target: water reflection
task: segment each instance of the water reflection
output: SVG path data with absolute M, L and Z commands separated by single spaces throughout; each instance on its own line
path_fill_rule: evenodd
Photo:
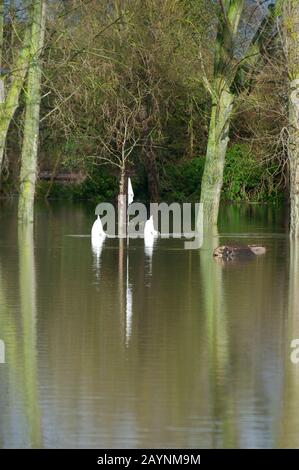
M 129 344 L 132 332 L 133 310 L 133 306 L 132 285 L 130 281 L 130 255 L 129 238 L 122 238 L 118 240 L 119 245 L 118 262 L 119 294 L 120 315 L 122 320 L 124 342 L 127 347 Z
M 129 239 L 127 239 L 126 263 L 126 316 L 125 333 L 126 345 L 128 346 L 131 336 L 132 331 L 133 309 L 133 304 L 132 285 L 130 282 L 130 272 L 129 267 L 130 269 L 129 262 L 130 255 L 129 248 Z
M 39 407 L 39 400 L 37 378 L 37 356 L 36 351 L 37 343 L 36 320 L 37 313 L 36 304 L 36 282 L 33 231 L 33 224 L 27 225 L 19 225 L 18 230 L 19 258 L 20 305 L 23 333 L 23 372 L 25 403 L 25 408 L 28 421 L 28 428 L 27 435 L 29 439 L 29 447 L 42 447 L 41 427 Z
M 0 366 L 0 446 L 5 447 L 233 447 L 286 447 L 298 444 L 299 420 L 296 404 L 298 393 L 298 368 L 289 362 L 289 340 L 299 336 L 298 311 L 298 249 L 291 246 L 290 264 L 288 236 L 283 236 L 284 218 L 263 207 L 257 213 L 227 209 L 220 232 L 206 239 L 202 250 L 184 250 L 183 240 L 161 238 L 149 253 L 143 239 L 121 240 L 108 239 L 98 252 L 91 251 L 90 238 L 65 236 L 86 233 L 90 223 L 90 211 L 83 206 L 56 206 L 37 211 L 34 240 L 32 230 L 18 233 L 14 214 L 9 212 L 0 228 L 0 336 L 6 343 L 7 364 Z M 230 225 L 235 238 L 241 233 L 243 243 L 258 243 L 267 245 L 267 254 L 244 264 L 219 264 L 212 257 L 213 247 L 231 240 Z M 99 268 L 100 282 L 94 283 L 94 268 Z M 155 265 L 150 271 L 148 262 L 152 259 Z
M 148 273 L 150 277 L 152 274 L 152 260 L 154 248 L 157 241 L 157 239 L 155 235 L 150 233 L 145 233 L 144 236 L 144 248 L 148 269 Z
M 214 232 L 206 233 L 204 239 L 204 243 L 200 251 L 200 262 L 202 283 L 204 290 L 205 314 L 207 340 L 208 364 L 208 380 L 211 399 L 211 412 L 214 425 L 214 432 L 212 436 L 211 446 L 215 448 L 229 447 L 233 447 L 237 446 L 236 438 L 238 434 L 231 424 L 230 413 L 231 413 L 233 392 L 230 386 L 230 356 L 228 332 L 227 319 L 227 308 L 223 288 L 223 265 L 215 260 L 212 256 L 213 251 L 220 244 L 218 231 L 215 228 Z
M 12 447 L 16 446 L 33 448 L 42 446 L 42 438 L 37 374 L 36 312 L 36 288 L 33 231 L 33 226 L 18 227 L 18 240 L 14 240 L 18 247 L 18 257 L 19 275 L 14 277 L 13 284 L 16 288 L 14 294 L 19 303 L 12 304 L 9 298 L 8 292 L 11 286 L 10 271 L 6 271 L 6 280 L 1 273 L 0 269 L 0 330 L 6 345 L 6 364 L 1 366 L 0 372 L 1 376 L 1 386 L 5 386 L 6 392 L 2 391 L 0 400 L 1 412 L 1 440 L 4 447 Z
M 94 268 L 96 275 L 97 280 L 101 279 L 100 278 L 101 264 L 101 256 L 102 252 L 105 242 L 105 238 L 103 237 L 91 237 L 91 245 L 93 254 L 94 262 Z
M 8 305 L 5 281 L 2 266 L 0 263 L 0 336 L 5 344 L 5 357 L 6 363 L 0 365 L 0 405 L 1 409 L 0 432 L 0 444 L 1 448 L 10 447 L 12 442 L 20 443 L 20 434 L 16 433 L 17 427 L 17 421 L 15 409 L 14 398 L 18 394 L 21 401 L 23 396 L 17 392 L 18 373 L 17 375 L 18 368 L 17 366 L 19 359 L 17 328 L 18 326 L 14 320 L 14 318 L 11 314 L 11 310 Z
M 299 386 L 299 366 L 292 363 L 290 359 L 291 350 L 290 345 L 292 340 L 299 337 L 299 240 L 290 239 L 289 262 L 289 290 L 287 302 L 286 335 L 284 351 L 285 365 L 285 375 L 283 391 L 283 397 L 282 418 L 278 424 L 279 428 L 279 435 L 277 439 L 277 445 L 281 447 L 298 448 L 299 442 L 299 428 L 298 423 L 299 417 L 298 408 Z

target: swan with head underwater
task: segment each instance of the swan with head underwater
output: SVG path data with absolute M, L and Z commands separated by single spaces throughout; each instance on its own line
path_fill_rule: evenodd
M 106 233 L 104 232 L 102 223 L 100 218 L 97 214 L 97 218 L 93 224 L 91 231 L 91 244 L 92 250 L 94 257 L 94 264 L 96 271 L 96 275 L 98 279 L 100 275 L 100 267 L 101 269 L 100 263 L 101 255 L 104 243 L 106 237 Z
M 144 237 L 147 238 L 154 238 L 158 237 L 159 233 L 159 232 L 155 230 L 154 225 L 153 219 L 153 215 L 151 215 L 149 219 L 146 221 L 144 229 Z
M 93 224 L 91 232 L 91 236 L 92 242 L 93 244 L 102 243 L 104 240 L 106 236 L 106 233 L 104 232 L 102 223 L 100 218 L 98 214 L 97 217 L 97 218 Z

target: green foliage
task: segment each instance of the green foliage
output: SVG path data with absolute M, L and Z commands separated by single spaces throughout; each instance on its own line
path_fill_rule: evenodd
M 187 202 L 198 202 L 200 194 L 200 182 L 202 177 L 205 158 L 194 158 L 194 159 L 178 164 L 167 163 L 163 169 L 163 178 L 161 178 L 161 199 L 166 201 Z
M 80 170 L 85 167 L 87 160 L 96 163 L 104 161 L 114 170 L 120 164 L 119 157 L 128 152 L 132 145 L 138 144 L 126 164 L 127 170 L 137 175 L 137 180 L 143 179 L 142 167 L 149 168 L 147 162 L 154 153 L 157 166 L 170 155 L 179 158 L 196 154 L 203 153 L 205 145 L 204 135 L 208 117 L 204 112 L 207 107 L 206 92 L 200 79 L 202 68 L 200 60 L 195 57 L 204 44 L 203 53 L 207 70 L 213 57 L 213 48 L 207 46 L 213 43 L 211 20 L 213 13 L 209 0 L 178 1 L 174 0 L 158 0 L 154 2 L 139 0 L 127 0 L 125 10 L 119 10 L 115 1 L 107 8 L 106 2 L 91 1 L 87 10 L 78 8 L 72 21 L 62 16 L 53 24 L 48 25 L 50 37 L 49 46 L 45 54 L 45 97 L 43 101 L 43 111 L 44 127 L 41 132 L 40 147 L 42 153 L 47 156 L 40 166 L 41 170 L 52 171 L 57 155 L 62 155 L 54 171 L 74 168 Z M 145 191 L 140 188 L 141 198 L 145 197 Z M 71 50 L 74 44 L 80 45 L 79 49 Z M 71 59 L 65 57 L 67 51 Z
M 280 174 L 279 165 L 274 162 L 269 164 L 258 162 L 247 144 L 235 144 L 227 151 L 223 182 L 222 195 L 222 200 L 239 202 L 243 201 L 252 202 L 274 202 L 283 197 L 282 189 L 280 183 Z
M 149 198 L 147 157 L 154 154 L 160 185 L 160 201 L 199 202 L 211 107 L 210 97 L 202 83 L 203 72 L 212 84 L 219 7 L 219 3 L 206 0 L 158 0 L 154 2 L 139 0 L 127 0 L 125 11 L 120 8 L 121 2 L 102 2 L 91 0 L 88 10 L 80 0 L 73 0 L 74 7 L 61 12 L 62 2 L 49 2 L 43 70 L 43 94 L 39 146 L 39 171 L 55 174 L 73 172 L 88 175 L 83 183 L 55 183 L 50 187 L 49 198 L 116 201 L 119 168 L 115 164 L 121 152 L 124 124 L 128 124 L 125 146 L 127 151 L 135 141 L 136 145 L 126 167 L 132 178 L 136 200 L 147 202 Z M 233 123 L 231 135 L 247 139 L 254 138 L 255 152 L 259 155 L 270 155 L 277 144 L 276 136 L 284 125 L 282 114 L 276 111 L 283 90 L 278 80 L 274 91 L 273 84 L 279 74 L 263 61 L 262 66 L 255 78 L 250 95 L 239 93 L 237 105 L 243 104 Z M 282 171 L 277 162 L 261 163 L 247 145 L 234 145 L 227 151 L 222 199 L 234 201 L 275 201 L 282 197 Z M 19 147 L 24 104 L 22 102 L 15 120 L 10 129 L 11 138 L 8 142 L 8 164 L 3 165 L 2 195 L 15 193 L 18 186 Z M 37 195 L 41 198 L 48 194 L 50 182 L 39 181 Z M 222 68 L 230 58 L 225 50 L 218 58 Z M 16 54 L 18 43 L 5 48 L 7 54 L 11 50 Z M 252 61 L 246 61 L 245 76 L 251 71 Z M 233 4 L 241 6 L 242 1 L 231 2 L 231 12 L 235 15 Z M 244 11 L 250 19 L 252 11 L 248 4 Z M 7 57 L 4 64 L 12 64 L 12 57 Z M 240 27 L 239 32 L 241 39 L 244 27 Z M 104 161 L 107 165 L 96 166 Z M 255 64 L 255 53 L 251 57 Z
M 233 144 L 227 152 L 224 173 L 224 181 L 222 191 L 222 200 L 236 202 L 276 202 L 282 200 L 284 196 L 279 164 L 272 162 L 268 164 L 259 162 L 248 146 L 244 144 Z M 176 161 L 172 163 L 168 162 L 159 168 L 160 178 L 160 199 L 167 202 L 198 202 L 200 194 L 200 184 L 203 172 L 205 157 L 197 157 L 190 160 Z M 118 191 L 118 179 L 107 167 L 99 166 L 89 171 L 88 176 L 84 182 L 78 184 L 72 183 L 53 183 L 49 197 L 55 199 L 78 200 L 89 200 L 97 203 L 105 201 L 115 202 Z M 148 200 L 146 175 L 141 166 L 132 178 L 136 200 L 145 202 Z M 38 198 L 44 197 L 49 187 L 49 182 L 40 181 L 38 185 Z
M 92 200 L 97 202 L 112 201 L 116 199 L 118 191 L 118 179 L 116 176 L 112 175 L 105 169 L 101 168 L 97 168 L 86 180 L 85 182 L 80 185 L 75 193 L 75 198 L 79 199 L 83 199 Z
M 236 202 L 276 202 L 280 200 L 284 197 L 283 188 L 281 182 L 281 171 L 278 163 L 272 162 L 267 164 L 259 162 L 248 146 L 244 144 L 233 144 L 227 152 L 224 173 L 224 181 L 222 191 L 222 200 Z M 161 178 L 161 200 L 183 202 L 199 202 L 200 184 L 203 172 L 205 159 L 201 157 L 178 164 L 168 163 L 163 167 L 163 175 Z

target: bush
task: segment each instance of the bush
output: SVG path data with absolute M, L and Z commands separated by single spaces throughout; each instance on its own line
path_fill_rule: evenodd
M 200 192 L 200 184 L 202 177 L 204 166 L 204 158 L 195 158 L 192 160 L 177 164 L 166 164 L 163 169 L 163 174 L 161 178 L 161 199 L 167 202 L 199 202 Z
M 248 145 L 242 144 L 234 144 L 227 151 L 223 180 L 222 199 L 226 201 L 245 202 L 273 202 L 283 198 L 283 190 L 281 186 L 280 170 L 279 165 L 272 162 L 269 164 L 262 163 L 258 161 L 251 151 Z
M 274 163 L 266 164 L 258 161 L 247 145 L 241 144 L 234 144 L 227 151 L 221 199 L 225 201 L 240 202 L 274 202 L 282 200 L 284 196 L 279 165 Z M 204 167 L 205 160 L 202 156 L 190 160 L 172 163 L 167 162 L 164 166 L 159 168 L 160 178 L 160 199 L 166 202 L 200 202 L 200 188 Z M 50 198 L 78 200 L 90 200 L 97 203 L 105 201 L 116 201 L 118 190 L 118 178 L 105 167 L 98 167 L 89 172 L 88 178 L 81 184 L 69 184 L 54 183 L 51 189 Z M 147 179 L 144 170 L 140 167 L 133 179 L 135 199 L 144 202 L 148 201 L 147 186 Z M 46 194 L 49 184 L 48 182 L 38 182 L 38 194 L 41 198 Z
M 259 162 L 248 146 L 244 144 L 233 144 L 227 151 L 224 173 L 222 193 L 221 197 L 223 201 L 242 202 L 275 202 L 281 200 L 284 196 L 281 181 L 281 173 L 279 165 L 274 162 L 268 164 Z M 161 179 L 161 199 L 166 201 L 189 202 L 198 202 L 200 198 L 200 186 L 204 168 L 205 159 L 202 157 L 178 164 L 173 164 L 167 163 L 163 169 L 163 176 Z

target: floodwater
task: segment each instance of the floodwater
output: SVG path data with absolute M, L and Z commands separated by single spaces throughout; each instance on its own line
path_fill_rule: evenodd
M 299 337 L 299 283 L 298 248 L 290 243 L 287 234 L 287 217 L 283 210 L 273 206 L 226 206 L 222 209 L 218 237 L 207 241 L 201 250 L 185 250 L 182 239 L 158 239 L 153 247 L 145 247 L 143 239 L 130 240 L 129 247 L 115 239 L 107 239 L 102 247 L 92 248 L 88 235 L 94 219 L 94 208 L 84 205 L 51 204 L 37 206 L 34 230 L 18 230 L 14 204 L 2 204 L 0 212 L 0 338 L 5 344 L 5 364 L 0 364 L 0 447 L 5 448 L 86 448 L 185 448 L 238 448 L 299 447 L 299 366 L 290 361 L 290 340 Z M 212 247 L 233 240 L 248 243 L 261 243 L 267 245 L 267 254 L 247 262 L 222 264 L 212 258 Z

